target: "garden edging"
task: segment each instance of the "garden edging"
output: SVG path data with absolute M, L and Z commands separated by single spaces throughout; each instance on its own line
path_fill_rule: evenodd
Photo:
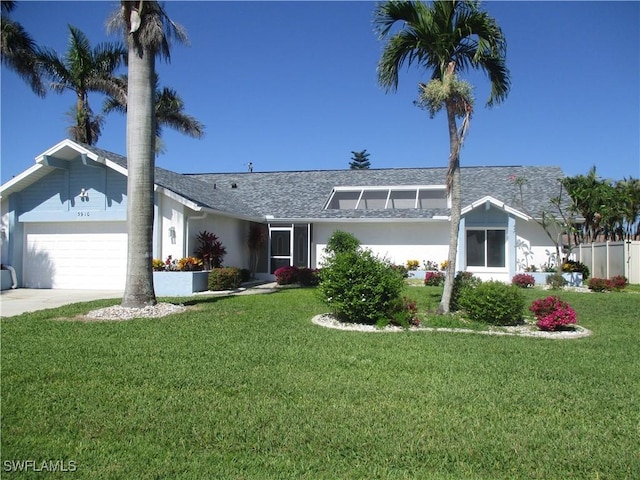
M 391 333 L 408 331 L 413 332 L 423 331 L 436 332 L 465 333 L 470 333 L 501 336 L 522 336 L 552 339 L 569 339 L 584 338 L 589 336 L 593 333 L 584 327 L 577 325 L 574 326 L 575 330 L 550 331 L 533 330 L 529 325 L 525 325 L 509 327 L 502 327 L 502 329 L 493 328 L 485 331 L 479 330 L 451 328 L 427 327 L 412 327 L 406 328 L 390 325 L 383 328 L 379 328 L 373 325 L 369 325 L 353 323 L 340 322 L 332 314 L 321 314 L 313 317 L 311 321 L 315 324 L 323 327 L 349 331 L 356 331 L 372 333 Z

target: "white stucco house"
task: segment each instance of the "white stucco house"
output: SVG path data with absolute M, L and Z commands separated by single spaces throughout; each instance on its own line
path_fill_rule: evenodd
M 263 225 L 268 231 L 268 244 L 259 258 L 258 275 L 267 278 L 282 265 L 319 267 L 328 238 L 338 229 L 353 233 L 366 247 L 400 265 L 411 259 L 441 262 L 448 256 L 450 205 L 445 186 L 446 168 L 396 168 L 390 169 L 182 174 L 156 167 L 155 188 L 154 258 L 192 256 L 199 231 L 215 232 L 227 250 L 224 265 L 249 269 L 251 256 L 246 242 L 251 223 Z M 15 269 L 18 287 L 74 289 L 124 289 L 127 241 L 127 161 L 122 156 L 66 139 L 35 158 L 35 165 L 1 186 L 1 262 Z M 481 277 L 507 281 L 526 266 L 543 264 L 555 247 L 534 218 L 557 192 L 561 169 L 557 167 L 462 167 L 463 203 L 457 269 L 471 271 Z M 515 177 L 527 178 L 521 200 Z

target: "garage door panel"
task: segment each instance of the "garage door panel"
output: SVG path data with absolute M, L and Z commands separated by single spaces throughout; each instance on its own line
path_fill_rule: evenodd
M 65 224 L 30 224 L 26 229 L 24 268 L 23 282 L 25 287 L 32 288 L 106 289 L 123 289 L 125 284 L 127 243 L 126 224 L 121 223 Z

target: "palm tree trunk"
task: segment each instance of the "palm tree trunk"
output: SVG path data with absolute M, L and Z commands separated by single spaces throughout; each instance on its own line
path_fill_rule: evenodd
M 129 37 L 128 73 L 127 144 L 128 179 L 127 198 L 128 246 L 126 284 L 121 306 L 139 308 L 157 303 L 154 290 L 152 265 L 153 247 L 155 142 L 154 107 L 154 90 L 155 54 L 148 48 L 138 48 Z
M 461 185 L 459 157 L 461 140 L 459 136 L 455 118 L 455 112 L 454 107 L 450 102 L 446 102 L 446 106 L 450 141 L 450 152 L 449 165 L 447 175 L 447 186 L 451 199 L 451 217 L 450 238 L 446 272 L 445 273 L 445 282 L 441 301 L 437 310 L 438 314 L 448 313 L 450 310 L 450 305 L 453 289 L 456 267 L 461 211 Z

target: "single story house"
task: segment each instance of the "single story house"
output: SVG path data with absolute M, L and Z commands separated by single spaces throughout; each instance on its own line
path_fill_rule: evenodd
M 251 225 L 261 225 L 268 240 L 258 258 L 257 275 L 268 279 L 283 264 L 317 268 L 322 262 L 324 248 L 333 232 L 340 229 L 355 234 L 363 246 L 399 265 L 409 260 L 442 262 L 447 258 L 450 224 L 450 201 L 445 188 L 446 167 L 385 169 L 181 174 L 157 167 L 155 173 L 154 258 L 193 256 L 199 231 L 214 232 L 227 250 L 223 265 L 249 269 L 251 254 L 247 241 Z M 127 238 L 127 160 L 122 156 L 66 139 L 35 158 L 35 165 L 1 186 L 1 262 L 14 268 L 18 287 L 74 289 L 123 289 L 125 282 Z M 535 218 L 558 192 L 558 179 L 564 175 L 559 167 L 500 166 L 496 167 L 462 167 L 462 208 L 457 269 L 470 271 L 482 278 L 509 281 L 514 274 L 529 266 L 545 263 L 556 249 Z M 526 179 L 521 197 L 517 179 Z

